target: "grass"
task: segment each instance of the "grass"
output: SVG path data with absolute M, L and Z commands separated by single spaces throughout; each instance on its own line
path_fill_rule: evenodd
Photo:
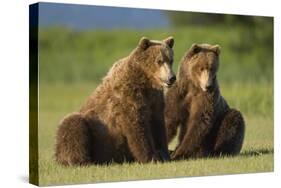
M 273 119 L 271 111 L 267 112 L 262 111 L 263 106 L 272 105 L 270 97 L 267 102 L 259 104 L 260 103 L 252 104 L 253 97 L 259 98 L 272 95 L 272 89 L 261 87 L 256 87 L 252 90 L 251 84 L 240 85 L 246 92 L 245 96 L 237 98 L 237 90 L 236 86 L 222 85 L 222 91 L 232 105 L 242 110 L 245 116 L 246 126 L 246 133 L 245 140 L 241 154 L 235 157 L 225 157 L 201 159 L 197 159 L 186 161 L 172 162 L 163 164 L 159 163 L 155 164 L 140 164 L 136 163 L 119 165 L 115 164 L 107 166 L 94 165 L 86 167 L 65 167 L 58 165 L 53 159 L 55 139 L 55 134 L 58 123 L 62 117 L 71 112 L 77 110 L 86 98 L 91 92 L 95 88 L 96 84 L 83 83 L 85 84 L 41 84 L 40 88 L 39 141 L 39 185 L 67 184 L 114 181 L 163 178 L 211 175 L 229 174 L 273 171 Z M 169 145 L 170 149 L 174 148 L 176 144 L 176 140 Z M 247 110 L 255 109 L 254 113 Z M 257 116 L 256 114 L 262 114 Z
M 273 51 L 272 28 L 260 26 L 250 27 L 234 25 L 228 26 L 200 27 L 192 26 L 185 28 L 178 28 L 163 30 L 144 30 L 140 31 L 130 30 L 96 31 L 82 31 L 78 32 L 62 28 L 41 29 L 39 33 L 39 66 L 40 70 L 39 117 L 39 185 L 67 184 L 133 180 L 140 179 L 147 179 L 226 174 L 260 172 L 273 171 L 273 86 Z M 237 108 L 243 113 L 246 123 L 246 134 L 244 144 L 240 155 L 233 157 L 225 157 L 198 159 L 166 163 L 146 164 L 133 163 L 120 165 L 114 164 L 103 166 L 94 165 L 86 167 L 63 167 L 54 162 L 54 153 L 55 135 L 59 121 L 67 114 L 79 109 L 82 104 L 99 83 L 102 78 L 115 61 L 127 55 L 136 45 L 141 36 L 146 36 L 153 39 L 161 39 L 171 35 L 175 36 L 175 62 L 174 69 L 176 70 L 181 57 L 193 42 L 203 43 L 220 44 L 222 48 L 220 68 L 218 76 L 222 94 L 231 106 Z M 169 146 L 172 150 L 177 143 L 175 139 Z
M 273 163 L 268 163 L 268 161 L 272 161 L 272 154 L 257 156 L 244 156 L 232 158 L 233 157 L 212 159 L 201 159 L 190 161 L 173 162 L 162 164 L 134 164 L 112 165 L 104 167 L 102 166 L 78 167 L 74 167 L 64 168 L 56 166 L 50 168 L 50 164 L 39 163 L 45 167 L 42 171 L 47 172 L 40 182 L 41 185 L 60 184 L 91 183 L 96 182 L 121 181 L 148 179 L 170 178 L 191 176 L 192 177 L 197 176 L 218 175 L 229 174 L 244 173 L 267 172 L 273 170 Z

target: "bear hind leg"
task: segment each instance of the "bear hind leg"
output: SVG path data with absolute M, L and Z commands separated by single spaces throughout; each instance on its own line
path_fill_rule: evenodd
M 64 118 L 59 126 L 56 137 L 55 156 L 57 162 L 63 165 L 85 165 L 91 162 L 91 143 L 92 137 L 90 129 L 86 121 L 82 116 L 82 115 L 78 113 L 74 113 Z
M 214 146 L 214 154 L 215 156 L 222 155 L 234 155 L 239 154 L 240 151 L 242 147 L 244 138 L 245 126 L 244 120 L 242 115 L 238 110 L 234 109 L 230 109 L 226 114 L 219 128 Z

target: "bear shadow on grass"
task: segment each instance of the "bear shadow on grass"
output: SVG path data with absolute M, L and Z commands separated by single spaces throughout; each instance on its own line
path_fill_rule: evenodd
M 272 154 L 274 153 L 274 149 L 272 148 L 268 149 L 262 148 L 263 149 L 252 150 L 248 150 L 244 151 L 237 156 L 249 157 L 254 156 L 259 156 L 267 154 Z
M 247 150 L 240 153 L 236 155 L 228 155 L 224 154 L 217 156 L 200 157 L 191 157 L 187 159 L 180 159 L 176 161 L 182 161 L 186 160 L 187 161 L 189 160 L 202 159 L 206 158 L 211 159 L 217 159 L 227 157 L 240 157 L 238 156 L 245 157 L 249 157 L 260 156 L 269 154 L 273 154 L 274 153 L 274 149 L 272 148 L 267 149 L 265 148 L 259 148 L 261 149 L 251 150 Z M 169 154 L 171 155 L 174 151 L 173 150 L 169 150 Z

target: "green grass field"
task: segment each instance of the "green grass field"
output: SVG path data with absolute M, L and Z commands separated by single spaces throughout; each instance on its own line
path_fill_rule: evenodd
M 97 31 L 75 32 L 58 28 L 40 31 L 40 82 L 39 105 L 39 185 L 84 183 L 149 179 L 226 174 L 262 172 L 273 171 L 274 166 L 273 153 L 274 155 L 273 140 L 273 56 L 268 36 L 260 36 L 259 28 L 253 29 L 237 27 L 233 29 L 221 28 L 204 28 L 190 27 L 164 31 L 157 30 L 139 31 L 115 31 L 107 32 Z M 186 49 L 194 42 L 219 43 L 222 47 L 221 63 L 218 77 L 222 93 L 231 106 L 241 110 L 245 118 L 246 124 L 246 132 L 244 144 L 240 155 L 233 157 L 225 157 L 198 159 L 177 162 L 142 164 L 135 163 L 118 165 L 114 164 L 106 166 L 93 165 L 86 167 L 63 167 L 54 162 L 54 153 L 55 135 L 59 121 L 67 114 L 77 110 L 95 88 L 111 65 L 117 60 L 127 55 L 136 45 L 141 36 L 157 39 L 163 38 L 172 34 L 175 38 L 175 65 L 173 69 L 177 70 L 177 64 Z M 169 146 L 172 150 L 177 143 L 175 139 Z M 257 33 L 250 36 L 249 33 L 254 31 Z
M 241 155 L 234 157 L 228 157 L 201 159 L 187 161 L 164 163 L 166 164 L 126 164 L 120 165 L 114 164 L 106 166 L 72 167 L 63 167 L 54 162 L 53 156 L 55 140 L 55 134 L 58 123 L 65 114 L 77 110 L 82 103 L 95 87 L 95 85 L 87 84 L 59 85 L 43 85 L 40 88 L 41 93 L 40 98 L 40 114 L 39 118 L 40 122 L 39 127 L 39 163 L 40 185 L 61 184 L 71 184 L 75 183 L 117 181 L 140 179 L 165 178 L 174 177 L 212 175 L 240 173 L 261 172 L 273 171 L 273 119 L 272 115 L 263 115 L 257 116 L 251 113 L 245 113 L 246 129 L 246 133 L 245 140 Z M 271 99 L 260 104 L 251 104 L 261 98 L 272 95 L 272 87 L 265 86 L 252 90 L 252 85 L 240 85 L 240 87 L 226 86 L 222 87 L 222 91 L 233 106 L 247 110 L 253 107 L 257 111 L 271 105 Z M 240 98 L 236 97 L 241 87 L 245 90 L 245 96 Z M 176 140 L 170 145 L 170 149 L 174 148 L 176 144 Z

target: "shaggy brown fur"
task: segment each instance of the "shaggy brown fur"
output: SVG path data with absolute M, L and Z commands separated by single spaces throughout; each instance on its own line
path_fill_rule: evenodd
M 151 161 L 162 161 L 170 159 L 167 146 L 166 132 L 164 122 L 164 105 L 163 86 L 170 86 L 175 80 L 175 76 L 171 68 L 173 60 L 173 52 L 172 48 L 175 41 L 170 37 L 162 41 L 155 41 L 144 38 L 141 39 L 137 48 L 132 51 L 130 55 L 116 62 L 100 84 L 82 107 L 79 112 L 71 114 L 64 118 L 58 129 L 55 157 L 59 163 L 67 165 L 82 165 L 90 163 L 126 162 L 135 161 L 144 163 Z
M 181 62 L 179 70 L 178 80 L 167 93 L 166 98 L 165 119 L 167 131 L 167 135 L 169 143 L 173 139 L 177 132 L 177 128 L 180 127 L 179 138 L 179 143 L 172 155 L 172 159 L 177 159 L 193 157 L 201 157 L 213 155 L 228 154 L 238 154 L 241 149 L 244 137 L 244 121 L 240 112 L 230 108 L 220 93 L 219 87 L 216 76 L 219 65 L 219 59 L 220 47 L 217 45 L 214 46 L 206 44 L 194 44 L 186 53 Z

